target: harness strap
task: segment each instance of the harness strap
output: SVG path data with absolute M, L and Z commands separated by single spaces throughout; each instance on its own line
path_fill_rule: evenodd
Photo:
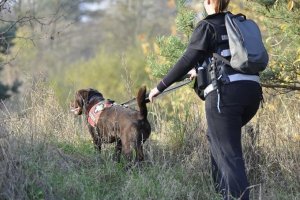
M 242 74 L 238 73 L 237 74 L 229 75 L 228 74 L 229 82 L 244 81 L 253 81 L 259 83 L 260 83 L 260 79 L 259 76 L 255 75 Z M 211 92 L 217 89 L 217 88 L 214 87 L 213 84 L 210 84 L 205 88 L 204 93 L 204 97 L 205 97 Z
M 105 101 L 101 101 L 95 104 L 86 112 L 87 118 L 88 123 L 93 127 L 95 127 L 97 123 L 98 119 L 99 119 L 102 112 L 105 108 L 112 107 L 114 105 L 111 101 L 107 100 Z

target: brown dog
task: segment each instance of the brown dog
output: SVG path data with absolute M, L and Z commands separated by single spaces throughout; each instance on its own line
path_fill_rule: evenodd
M 146 87 L 142 87 L 137 94 L 137 102 L 139 109 L 139 111 L 116 104 L 109 100 L 105 100 L 102 94 L 96 90 L 92 89 L 82 89 L 76 92 L 72 110 L 76 116 L 77 115 L 85 114 L 87 119 L 89 131 L 93 139 L 95 145 L 101 152 L 101 143 L 111 143 L 116 142 L 115 152 L 117 161 L 120 161 L 121 152 L 125 155 L 128 160 L 131 160 L 131 148 L 134 148 L 136 153 L 135 161 L 142 161 L 144 158 L 143 149 L 142 145 L 150 135 L 151 131 L 150 125 L 147 119 L 147 110 L 145 98 L 146 98 Z

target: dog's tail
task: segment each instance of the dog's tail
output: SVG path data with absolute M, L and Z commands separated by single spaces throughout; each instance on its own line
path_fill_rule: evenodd
M 146 101 L 146 86 L 144 86 L 140 88 L 137 95 L 137 102 L 140 112 L 141 115 L 143 119 L 147 118 L 147 114 L 148 110 L 147 112 Z

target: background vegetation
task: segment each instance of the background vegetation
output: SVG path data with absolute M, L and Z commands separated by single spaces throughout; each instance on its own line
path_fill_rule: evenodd
M 219 199 L 213 189 L 210 174 L 209 152 L 205 134 L 206 126 L 203 104 L 193 92 L 191 86 L 186 86 L 157 100 L 154 104 L 148 104 L 149 118 L 153 131 L 150 139 L 145 143 L 146 159 L 141 168 L 134 168 L 128 172 L 124 171 L 125 162 L 117 163 L 112 161 L 113 145 L 105 145 L 101 154 L 94 150 L 85 123 L 85 118 L 74 118 L 69 112 L 69 103 L 76 89 L 88 87 L 98 88 L 106 97 L 122 102 L 134 97 L 137 90 L 142 84 L 150 88 L 156 85 L 159 77 L 163 76 L 184 50 L 194 25 L 204 16 L 201 3 L 194 1 L 122 0 L 105 1 L 37 0 L 1 0 L 0 5 L 0 76 L 0 199 L 204 199 Z M 300 198 L 300 167 L 299 102 L 299 61 L 300 57 L 299 22 L 299 1 L 240 1 L 234 0 L 229 8 L 235 13 L 241 10 L 249 17 L 253 18 L 259 23 L 271 57 L 269 69 L 262 74 L 265 102 L 259 112 L 249 125 L 243 128 L 243 145 L 248 174 L 251 185 L 251 199 L 278 199 L 295 200 Z M 98 10 L 87 9 L 87 5 L 94 5 Z

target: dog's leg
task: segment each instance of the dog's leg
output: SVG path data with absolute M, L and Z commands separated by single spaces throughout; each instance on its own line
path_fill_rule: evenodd
M 129 162 L 132 160 L 131 150 L 130 147 L 130 143 L 128 142 L 126 143 L 122 142 L 122 151 L 124 155 Z
M 143 147 L 143 146 L 140 141 L 138 145 L 137 143 L 136 150 L 136 155 L 135 162 L 140 162 L 144 160 Z
M 124 140 L 122 140 L 122 148 L 122 152 L 126 159 L 128 163 L 127 163 L 125 167 L 125 171 L 127 171 L 131 169 L 133 165 L 132 160 L 132 154 L 130 146 L 130 142 L 127 140 L 124 141 L 128 141 L 127 142 L 123 142 Z
M 136 145 L 135 147 L 136 153 L 136 157 L 135 162 L 140 162 L 144 160 L 143 146 L 143 142 L 148 138 L 145 138 L 144 135 L 145 135 L 142 129 L 140 129 L 137 135 Z
M 101 140 L 95 128 L 89 125 L 88 128 L 93 140 L 93 142 L 95 146 L 95 148 L 101 152 Z
M 120 162 L 120 158 L 122 150 L 122 143 L 120 139 L 117 139 L 115 149 L 115 160 L 118 162 Z

